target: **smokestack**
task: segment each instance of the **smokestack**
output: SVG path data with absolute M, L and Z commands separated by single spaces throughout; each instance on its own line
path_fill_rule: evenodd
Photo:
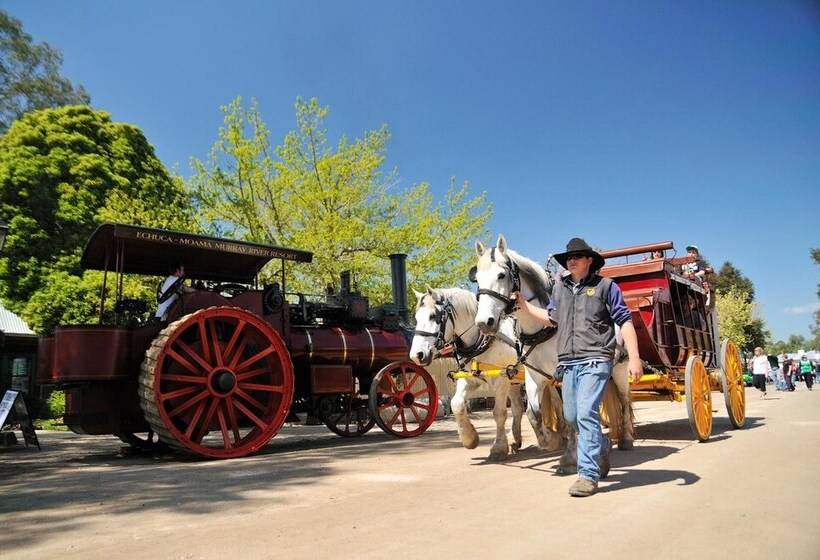
M 403 321 L 407 321 L 407 292 L 406 261 L 407 255 L 399 253 L 389 255 L 391 262 L 391 269 L 392 291 L 393 302 L 397 310 L 399 316 Z
M 340 294 L 346 295 L 351 293 L 351 271 L 343 271 L 340 275 L 341 279 Z

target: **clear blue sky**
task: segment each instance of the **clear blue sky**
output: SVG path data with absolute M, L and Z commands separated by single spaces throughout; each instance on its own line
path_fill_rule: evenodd
M 0 0 L 0 6 L 19 19 L 37 41 L 47 41 L 64 52 L 64 74 L 87 87 L 94 105 L 142 128 L 165 163 L 187 175 L 189 157 L 205 157 L 221 121 L 218 107 L 238 95 L 257 98 L 275 140 L 292 127 L 294 98 L 316 96 L 331 109 L 330 132 L 354 137 L 385 122 L 391 128 L 390 165 L 398 166 L 403 186 L 427 180 L 438 194 L 446 190 L 451 176 L 470 181 L 476 191 L 486 190 L 496 209 L 490 231 L 505 233 L 512 247 L 538 260 L 563 248 L 568 238 L 579 234 L 598 247 L 613 247 L 670 239 L 680 248 L 694 241 L 715 266 L 729 259 L 754 281 L 764 318 L 776 337 L 808 333 L 820 273 L 809 257 L 809 246 L 820 246 L 820 4 L 806 1 L 760 2 L 392 2 L 49 2 Z

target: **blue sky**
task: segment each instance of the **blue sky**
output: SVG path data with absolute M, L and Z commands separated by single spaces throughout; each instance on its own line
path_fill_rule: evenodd
M 820 8 L 816 2 L 431 2 L 48 2 L 0 0 L 0 6 L 19 19 L 36 41 L 47 41 L 64 53 L 63 73 L 88 88 L 93 105 L 142 128 L 165 163 L 187 175 L 190 157 L 205 157 L 222 119 L 217 108 L 237 96 L 256 97 L 275 140 L 294 126 L 293 103 L 297 96 L 316 97 L 331 108 L 330 134 L 355 137 L 386 122 L 392 133 L 388 165 L 398 167 L 403 187 L 426 180 L 438 194 L 445 191 L 452 176 L 469 181 L 475 191 L 486 191 L 495 208 L 490 231 L 505 233 L 511 246 L 538 260 L 563 248 L 569 237 L 581 235 L 594 245 L 607 248 L 670 239 L 680 248 L 695 241 L 714 265 L 729 259 L 754 281 L 763 316 L 776 337 L 808 333 L 819 270 L 809 259 L 809 247 L 820 246 Z

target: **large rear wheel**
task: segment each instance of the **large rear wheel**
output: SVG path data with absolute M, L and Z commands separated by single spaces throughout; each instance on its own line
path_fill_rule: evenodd
M 730 422 L 734 428 L 738 429 L 743 427 L 745 423 L 745 387 L 740 356 L 736 347 L 730 339 L 725 339 L 721 346 L 721 379 L 724 398 Z
M 699 441 L 704 442 L 708 440 L 711 434 L 712 426 L 712 414 L 711 387 L 708 373 L 700 357 L 691 355 L 687 360 L 685 372 L 685 386 L 687 410 L 690 425 Z
M 257 316 L 245 310 L 231 307 L 212 307 L 189 314 L 172 323 L 159 334 L 147 351 L 141 368 L 139 394 L 146 420 L 161 440 L 176 449 L 187 453 L 214 458 L 242 457 L 258 450 L 276 434 L 284 422 L 292 401 L 294 381 L 290 356 L 282 339 L 270 326 Z

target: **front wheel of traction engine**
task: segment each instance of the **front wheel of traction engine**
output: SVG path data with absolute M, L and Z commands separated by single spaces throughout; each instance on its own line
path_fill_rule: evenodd
M 140 403 L 146 419 L 160 440 L 180 451 L 209 458 L 235 458 L 253 453 L 266 444 L 280 429 L 291 405 L 294 388 L 294 379 L 290 356 L 281 337 L 259 317 L 243 309 L 228 307 L 212 307 L 189 314 L 172 323 L 162 331 L 147 350 L 139 378 Z
M 432 376 L 422 367 L 410 362 L 394 362 L 384 367 L 374 378 L 371 384 L 369 395 L 370 412 L 381 429 L 388 434 L 404 438 L 415 437 L 425 432 L 436 418 L 438 407 L 438 392 Z

